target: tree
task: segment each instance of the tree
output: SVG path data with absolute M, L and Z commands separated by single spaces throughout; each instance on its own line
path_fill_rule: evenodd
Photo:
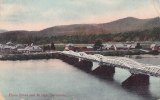
M 141 47 L 140 43 L 137 43 L 136 47 L 134 48 L 138 49 L 142 49 L 142 45 Z
M 53 41 L 51 44 L 51 50 L 55 50 L 56 49 Z
M 94 50 L 102 50 L 103 44 L 102 45 L 102 41 L 103 40 L 99 39 L 97 41 L 96 39 L 94 46 Z
M 47 51 L 46 50 L 46 46 L 44 44 L 43 46 L 43 52 Z

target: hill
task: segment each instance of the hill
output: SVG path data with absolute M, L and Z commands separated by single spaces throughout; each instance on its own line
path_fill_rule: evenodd
M 155 27 L 160 27 L 160 19 L 159 17 L 148 19 L 139 19 L 131 17 L 127 17 L 127 18 L 120 19 L 112 22 L 99 24 L 81 24 L 69 25 L 57 26 L 45 29 L 41 31 L 40 32 L 44 34 L 55 35 L 65 35 L 78 33 L 91 34 L 113 33 L 117 33 L 133 31 L 141 31 L 145 30 L 152 29 Z
M 8 30 L 1 29 L 0 28 L 0 33 L 8 32 L 6 31 Z
M 154 40 L 154 37 L 156 40 L 160 40 L 155 38 L 158 38 L 156 37 L 159 31 L 160 27 L 160 19 L 159 17 L 147 19 L 140 19 L 131 17 L 127 17 L 127 18 L 120 19 L 112 22 L 107 23 L 95 24 L 80 24 L 66 25 L 56 26 L 45 29 L 38 31 L 10 31 L 4 32 L 0 34 L 0 42 L 5 42 L 9 41 L 21 43 L 47 43 L 52 41 L 61 42 L 82 42 L 87 41 L 85 42 L 90 42 L 90 40 L 86 41 L 87 40 L 84 40 L 86 36 L 92 36 L 91 40 L 95 39 L 102 36 L 108 36 L 104 38 L 106 42 L 107 41 L 109 40 L 111 41 L 115 41 L 135 40 Z M 75 37 L 81 38 L 79 41 L 74 39 L 76 38 Z M 145 36 L 145 39 L 142 38 Z M 138 37 L 143 36 L 140 38 Z M 115 34 L 118 33 L 120 34 Z M 139 36 L 134 36 L 137 35 Z M 108 35 L 109 33 L 109 37 Z

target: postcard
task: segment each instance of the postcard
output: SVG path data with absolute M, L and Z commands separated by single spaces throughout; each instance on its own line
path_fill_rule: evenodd
M 0 100 L 160 100 L 160 21 L 160 0 L 0 0 Z

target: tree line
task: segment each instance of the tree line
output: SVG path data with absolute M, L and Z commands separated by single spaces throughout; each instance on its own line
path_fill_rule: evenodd
M 117 42 L 132 41 L 160 41 L 160 28 L 155 28 L 153 29 L 141 31 L 134 31 L 122 33 L 114 33 L 104 34 L 106 33 L 100 34 L 92 34 L 76 33 L 72 35 L 55 36 L 53 35 L 38 35 L 38 33 L 30 34 L 26 33 L 20 34 L 22 33 L 6 34 L 0 34 L 0 43 L 5 43 L 9 41 L 16 43 L 31 44 L 29 43 L 40 44 L 45 44 L 50 43 L 54 41 L 54 43 L 94 43 L 96 39 L 100 39 L 104 41 L 103 42 L 113 41 Z

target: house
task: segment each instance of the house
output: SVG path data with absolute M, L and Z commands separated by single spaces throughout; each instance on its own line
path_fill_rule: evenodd
M 15 45 L 11 42 L 7 42 L 6 45 L 10 46 L 14 46 Z
M 17 48 L 12 42 L 8 42 L 5 44 L 0 44 L 0 49 L 1 53 L 16 53 L 17 52 Z
M 18 49 L 20 48 L 24 48 L 29 45 L 25 44 L 17 44 L 15 45 Z
M 4 53 L 16 53 L 17 51 L 17 47 L 15 46 L 3 45 L 1 43 L 0 47 L 0 51 Z
M 80 45 L 66 44 L 68 45 L 66 45 L 64 50 L 69 51 L 69 50 L 78 51 L 93 51 L 93 47 L 92 46 Z
M 112 44 L 104 44 L 103 49 L 104 50 L 109 50 L 112 46 Z
M 160 46 L 157 44 L 152 44 L 151 43 L 150 48 L 153 52 L 153 50 L 158 50 L 159 51 L 160 50 Z
M 25 48 L 29 50 L 29 52 L 42 52 L 43 50 L 41 47 L 37 46 L 29 46 Z
M 74 49 L 74 45 L 72 44 L 68 44 L 66 45 L 64 50 L 69 51 L 69 50 L 73 50 Z
M 135 46 L 137 45 L 133 44 L 128 44 L 119 43 L 115 44 L 105 44 L 103 48 L 103 50 L 124 50 L 135 49 Z
M 93 46 L 87 46 L 86 49 L 87 47 L 87 51 L 93 51 L 93 49 L 94 51 Z
M 118 43 L 120 44 L 114 44 L 108 45 L 108 50 L 124 50 L 128 49 L 126 45 L 122 44 Z
M 128 44 L 128 48 L 131 49 L 135 49 L 136 48 L 136 44 Z
M 110 45 L 112 46 L 108 49 L 111 50 L 117 50 L 117 49 L 116 45 Z
M 39 52 L 43 52 L 43 49 L 41 47 L 37 46 L 28 46 L 23 49 L 23 48 L 18 49 L 17 51 L 21 53 L 32 53 Z

